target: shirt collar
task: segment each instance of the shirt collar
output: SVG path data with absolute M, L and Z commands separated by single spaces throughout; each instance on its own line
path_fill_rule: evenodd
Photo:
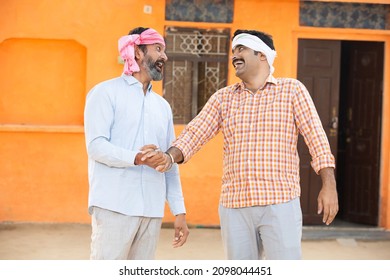
M 277 81 L 277 79 L 271 74 L 270 74 L 267 79 L 266 82 L 266 84 L 269 83 L 276 85 L 278 84 Z
M 131 75 L 127 75 L 123 73 L 122 73 L 121 77 L 130 85 L 139 84 L 141 87 L 142 89 L 142 85 L 140 81 L 139 81 Z M 148 90 L 149 91 L 153 90 L 152 89 L 152 83 L 149 83 Z
M 264 89 L 267 85 L 268 84 L 272 84 L 277 85 L 278 83 L 277 84 L 277 80 L 271 73 L 267 78 L 263 87 L 261 88 Z M 236 84 L 236 88 L 234 89 L 241 91 L 245 90 L 245 86 L 244 82 L 240 81 L 242 82 L 240 82 Z

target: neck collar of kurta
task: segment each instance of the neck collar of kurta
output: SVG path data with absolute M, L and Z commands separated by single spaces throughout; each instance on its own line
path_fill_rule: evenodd
M 141 86 L 142 88 L 142 83 L 134 77 L 131 75 L 127 75 L 123 73 L 122 73 L 121 77 L 130 85 L 133 85 L 139 83 Z M 150 83 L 149 82 L 148 91 L 152 91 L 152 83 Z

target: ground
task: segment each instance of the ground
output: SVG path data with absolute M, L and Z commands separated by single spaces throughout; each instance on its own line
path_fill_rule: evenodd
M 89 257 L 91 227 L 87 224 L 28 224 L 0 223 L 0 260 L 85 260 Z M 390 233 L 376 230 L 367 231 L 363 234 L 358 234 L 359 230 L 352 230 L 348 233 L 342 232 L 336 235 L 317 228 L 313 230 L 308 228 L 304 230 L 304 236 L 302 244 L 303 258 L 307 260 L 390 260 Z M 203 228 L 190 228 L 190 235 L 186 244 L 180 248 L 173 249 L 171 245 L 173 234 L 173 229 L 163 227 L 156 255 L 156 260 L 221 260 L 225 259 L 223 251 L 219 229 Z

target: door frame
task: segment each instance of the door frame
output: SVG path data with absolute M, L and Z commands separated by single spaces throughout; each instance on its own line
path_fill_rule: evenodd
M 300 27 L 292 31 L 292 52 L 291 57 L 296 59 L 291 59 L 292 72 L 297 78 L 298 54 L 298 39 L 318 39 L 337 40 L 344 41 L 348 40 L 365 41 L 377 41 L 384 42 L 384 77 L 390 76 L 390 32 L 379 30 L 342 29 L 322 28 L 314 28 Z M 380 199 L 379 203 L 378 226 L 386 229 L 390 229 L 390 142 L 390 81 L 384 78 L 383 90 L 382 111 L 381 116 L 382 120 L 381 131 L 380 164 L 379 171 L 380 175 L 379 182 L 379 195 Z

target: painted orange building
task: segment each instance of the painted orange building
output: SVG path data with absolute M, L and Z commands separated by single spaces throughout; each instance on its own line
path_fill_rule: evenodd
M 320 27 L 301 26 L 299 22 L 300 2 L 296 0 L 235 0 L 233 21 L 229 23 L 190 22 L 166 20 L 166 1 L 154 0 L 71 0 L 67 1 L 53 0 L 0 0 L 0 222 L 64 222 L 89 223 L 90 218 L 87 212 L 88 183 L 87 178 L 87 160 L 83 130 L 83 112 L 86 93 L 98 82 L 120 75 L 123 67 L 118 63 L 117 40 L 135 26 L 153 27 L 164 35 L 166 26 L 205 28 L 203 29 L 231 29 L 231 34 L 237 29 L 258 29 L 272 34 L 278 54 L 275 64 L 275 76 L 297 77 L 298 53 L 298 39 L 348 40 L 357 41 L 376 41 L 384 43 L 384 71 L 381 122 L 378 225 L 390 230 L 390 30 Z M 182 181 L 188 214 L 188 224 L 214 226 L 219 224 L 217 209 L 222 171 L 222 135 L 218 136 L 209 143 L 187 164 L 180 167 Z M 366 1 L 334 1 L 379 4 L 390 4 L 388 0 Z M 228 74 L 228 84 L 238 81 L 229 65 Z M 155 82 L 154 87 L 157 92 L 163 92 L 163 82 Z M 172 218 L 167 209 L 164 221 L 171 222 Z M 184 125 L 176 125 L 177 135 L 183 129 Z

